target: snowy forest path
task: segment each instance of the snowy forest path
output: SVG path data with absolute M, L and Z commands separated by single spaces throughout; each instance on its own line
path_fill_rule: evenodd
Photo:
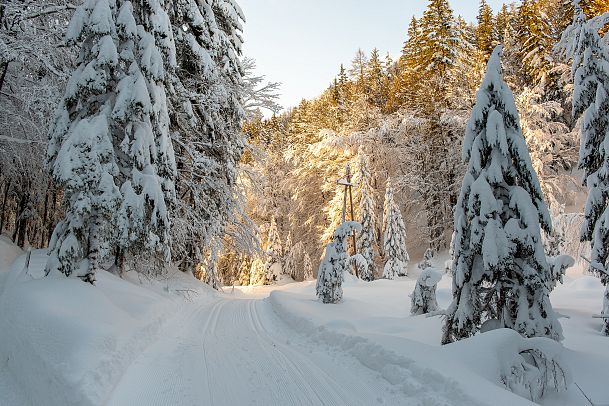
M 346 405 L 405 404 L 396 391 L 375 373 L 362 365 L 352 357 L 299 336 L 279 319 L 267 301 L 251 299 L 223 299 L 212 304 L 195 304 L 176 320 L 159 340 L 144 351 L 127 370 L 110 397 L 108 405 L 299 405 Z

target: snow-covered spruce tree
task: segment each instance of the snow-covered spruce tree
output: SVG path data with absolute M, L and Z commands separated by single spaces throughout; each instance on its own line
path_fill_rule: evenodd
M 582 117 L 580 156 L 578 166 L 584 173 L 584 185 L 588 187 L 588 197 L 585 208 L 585 217 L 582 227 L 581 235 L 582 241 L 591 241 L 591 271 L 600 275 L 602 281 L 606 286 L 609 282 L 609 274 L 606 269 L 609 253 L 609 131 L 609 50 L 593 27 L 587 22 L 580 6 L 576 4 L 573 26 L 581 28 L 575 37 L 573 61 L 574 86 L 573 103 L 573 112 L 576 117 Z
M 250 284 L 251 276 L 251 261 L 250 257 L 244 257 L 239 265 L 239 275 L 238 280 L 240 286 L 246 286 Z
M 455 212 L 455 225 L 453 273 L 453 303 L 448 307 L 442 342 L 445 344 L 474 335 L 486 319 L 498 319 L 498 324 L 516 330 L 525 337 L 544 336 L 558 340 L 562 338 L 562 330 L 549 301 L 552 272 L 547 262 L 541 237 L 541 229 L 551 232 L 550 218 L 537 177 L 532 167 L 531 161 L 521 129 L 513 95 L 502 77 L 501 59 L 502 47 L 498 46 L 493 52 L 467 128 L 463 148 L 463 157 L 468 166 Z
M 211 248 L 206 259 L 205 264 L 205 276 L 203 280 L 209 286 L 216 290 L 220 290 L 220 282 L 218 276 L 218 269 L 219 255 L 222 249 L 222 242 L 215 241 L 211 243 Z
M 410 259 L 406 249 L 406 231 L 404 222 L 399 207 L 394 201 L 393 190 L 390 179 L 388 179 L 385 196 L 384 210 L 383 245 L 384 249 L 385 263 L 383 273 L 383 278 L 388 279 L 394 279 L 399 276 L 403 276 L 407 275 L 407 266 Z
M 112 114 L 115 124 L 123 128 L 117 135 L 120 146 L 119 158 L 121 190 L 123 197 L 119 227 L 121 234 L 119 245 L 122 255 L 128 254 L 133 256 L 145 253 L 154 253 L 162 263 L 170 262 L 170 225 L 169 208 L 175 201 L 175 189 L 176 165 L 169 129 L 170 123 L 166 92 L 168 78 L 176 67 L 174 38 L 168 16 L 164 9 L 164 0 L 140 0 L 135 2 L 123 1 L 117 16 L 117 33 L 122 42 L 118 48 L 121 59 L 127 70 L 126 74 L 117 84 L 116 100 Z
M 345 246 L 346 240 L 352 232 L 361 230 L 361 225 L 356 222 L 345 222 L 338 227 L 334 234 L 332 242 L 327 245 L 324 258 L 321 263 L 318 272 L 316 290 L 318 298 L 324 303 L 337 303 L 341 301 L 343 296 L 342 283 L 344 279 L 344 273 L 349 271 L 350 266 L 348 253 Z
M 607 284 L 605 288 L 604 298 L 603 303 L 603 309 L 602 313 L 606 316 L 609 315 L 609 284 Z M 605 318 L 602 333 L 607 336 L 609 336 L 609 319 Z
M 603 284 L 607 286 L 603 304 L 603 313 L 609 312 L 609 276 L 608 265 L 609 251 L 607 247 L 609 239 L 609 155 L 607 151 L 609 147 L 609 78 L 609 48 L 600 37 L 597 30 L 586 17 L 579 2 L 574 2 L 575 8 L 573 23 L 566 29 L 560 44 L 569 56 L 573 58 L 572 74 L 574 78 L 573 113 L 575 118 L 581 117 L 581 140 L 578 167 L 584 171 L 584 185 L 588 187 L 588 197 L 585 207 L 585 217 L 581 231 L 581 241 L 591 241 L 591 258 L 590 271 L 600 276 Z M 603 333 L 609 336 L 609 320 L 604 319 Z
M 296 281 L 296 265 L 297 257 L 298 251 L 297 253 L 297 248 L 293 247 L 289 249 L 283 260 L 282 273 L 289 276 Z
M 424 270 L 431 267 L 431 259 L 433 258 L 434 254 L 433 250 L 431 248 L 427 248 L 424 254 L 423 259 L 417 266 L 419 269 Z
M 266 260 L 264 266 L 267 284 L 278 280 L 283 273 L 282 255 L 283 249 L 276 222 L 274 217 L 273 217 L 269 226 L 267 241 Z
M 265 270 L 264 263 L 261 258 L 255 257 L 251 264 L 250 273 L 250 278 L 249 285 L 257 285 L 265 283 L 266 279 L 266 275 Z
M 140 2 L 97 0 L 86 0 L 76 11 L 68 28 L 67 43 L 81 45 L 77 66 L 69 81 L 65 94 L 57 110 L 55 122 L 50 131 L 48 151 L 48 167 L 54 179 L 64 190 L 65 217 L 56 227 L 49 247 L 50 255 L 46 271 L 58 270 L 66 275 L 73 275 L 94 284 L 96 272 L 117 248 L 135 255 L 143 251 L 163 253 L 164 259 L 169 259 L 168 238 L 169 221 L 167 203 L 173 200 L 174 159 L 168 132 L 168 119 L 164 85 L 166 69 L 172 69 L 175 64 L 172 35 L 166 15 L 159 0 Z
M 368 159 L 360 150 L 359 162 L 361 189 L 360 212 L 362 230 L 358 235 L 357 241 L 358 253 L 362 255 L 366 261 L 366 265 L 363 269 L 359 269 L 359 276 L 362 280 L 369 281 L 373 281 L 375 272 L 374 257 L 375 231 L 375 204 L 372 196 L 370 184 L 370 173 L 368 167 Z
M 289 276 L 296 281 L 297 278 L 296 273 L 297 257 L 299 256 L 301 247 L 303 245 L 293 244 L 292 241 L 291 233 L 289 233 L 283 248 L 282 273 Z
M 417 280 L 414 291 L 411 295 L 411 314 L 416 315 L 426 314 L 438 310 L 438 305 L 436 297 L 436 288 L 443 275 L 438 271 L 428 266 L 427 268 L 423 269 Z
M 307 281 L 308 280 L 314 280 L 313 267 L 309 254 L 305 252 L 303 259 L 303 280 Z
M 171 127 L 178 171 L 176 190 L 179 199 L 172 211 L 172 252 L 182 260 L 180 268 L 184 271 L 192 271 L 203 259 L 205 251 L 214 238 L 222 238 L 226 231 L 227 224 L 236 221 L 234 214 L 238 201 L 235 189 L 238 172 L 238 165 L 245 143 L 240 126 L 246 116 L 238 96 L 243 86 L 240 62 L 243 13 L 235 0 L 174 0 L 172 4 L 170 16 L 176 44 L 176 56 L 178 67 L 172 79 L 171 104 L 172 110 Z
M 560 221 L 564 214 L 564 205 L 556 204 L 551 211 L 551 215 L 553 220 L 552 232 L 544 235 L 544 246 L 546 251 L 548 264 L 549 264 L 552 275 L 548 283 L 549 290 L 553 290 L 559 282 L 563 283 L 563 277 L 567 269 L 575 264 L 574 260 L 571 256 L 562 254 L 566 249 L 566 232 L 564 222 Z

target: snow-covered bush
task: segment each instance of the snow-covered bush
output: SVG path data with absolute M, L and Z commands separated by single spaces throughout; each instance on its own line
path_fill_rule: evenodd
M 416 315 L 426 314 L 438 310 L 438 305 L 436 297 L 436 287 L 442 278 L 442 274 L 436 270 L 430 267 L 423 270 L 417 280 L 414 291 L 411 295 L 411 314 Z
M 318 271 L 316 291 L 318 297 L 325 303 L 337 303 L 341 301 L 343 293 L 342 286 L 344 278 L 344 273 L 349 271 L 350 264 L 349 257 L 346 251 L 345 244 L 347 238 L 352 231 L 361 231 L 361 225 L 356 222 L 346 222 L 337 228 L 334 234 L 333 240 L 326 248 L 324 259 L 323 259 Z
M 532 401 L 537 402 L 550 392 L 564 392 L 570 384 L 570 375 L 561 360 L 562 346 L 546 339 L 523 339 L 517 350 L 517 354 L 507 351 L 502 360 L 501 381 L 509 390 Z

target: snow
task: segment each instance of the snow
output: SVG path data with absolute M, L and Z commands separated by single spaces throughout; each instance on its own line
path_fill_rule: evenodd
M 507 361 L 508 348 L 516 348 L 527 341 L 511 331 L 504 329 L 483 334 L 445 346 L 440 346 L 442 317 L 411 316 L 408 295 L 414 288 L 418 270 L 411 267 L 408 277 L 393 281 L 387 280 L 364 282 L 350 279 L 343 284 L 344 294 L 342 303 L 332 306 L 324 305 L 314 299 L 313 285 L 307 282 L 285 286 L 270 293 L 270 300 L 281 317 L 298 331 L 332 346 L 336 346 L 352 354 L 349 343 L 362 341 L 367 349 L 361 354 L 378 353 L 377 344 L 392 354 L 386 358 L 381 354 L 373 361 L 361 355 L 360 361 L 379 370 L 392 369 L 391 363 L 402 356 L 441 375 L 446 386 L 456 388 L 482 403 L 497 405 L 522 405 L 531 403 L 507 391 L 500 381 Z M 537 342 L 544 342 L 543 347 L 560 348 L 562 362 L 570 372 L 572 378 L 597 405 L 609 398 L 609 390 L 603 378 L 609 373 L 609 356 L 607 352 L 607 338 L 601 335 L 602 321 L 590 317 L 600 312 L 603 287 L 597 278 L 570 271 L 565 277 L 565 284 L 558 287 L 551 294 L 552 305 L 560 315 L 565 339 L 562 346 L 552 340 L 541 338 L 528 339 Z M 573 382 L 565 393 L 549 393 L 540 404 L 546 405 L 589 405 Z M 445 277 L 438 285 L 437 295 L 440 308 L 445 309 L 451 302 L 451 278 Z M 434 266 L 442 265 L 448 256 L 444 253 L 434 258 Z M 456 389 L 448 404 L 469 404 L 455 401 L 459 396 Z M 249 290 L 242 288 L 244 293 L 266 295 L 268 291 Z
M 3 234 L 0 234 L 0 270 L 7 269 L 13 263 L 16 258 L 20 256 L 23 252 L 20 248 L 14 245 L 8 237 Z
M 119 380 L 123 372 L 139 352 L 157 338 L 169 317 L 189 303 L 176 291 L 190 288 L 201 303 L 214 297 L 202 285 L 180 278 L 162 283 L 156 282 L 130 283 L 106 272 L 99 272 L 96 287 L 64 276 L 42 278 L 47 257 L 44 251 L 32 251 L 29 269 L 25 269 L 25 255 L 20 256 L 10 268 L 0 265 L 0 306 L 2 313 L 0 320 L 0 358 L 5 366 L 0 373 L 0 393 L 7 393 L 16 400 L 9 404 L 81 405 L 95 405 L 104 404 L 109 393 Z M 8 258 L 6 246 L 2 240 L 1 258 Z M 10 384 L 6 389 L 2 383 Z
M 422 270 L 411 265 L 408 277 L 364 282 L 346 273 L 343 300 L 337 305 L 325 305 L 315 298 L 315 282 L 288 283 L 280 286 L 237 287 L 217 293 L 181 273 L 159 280 L 144 279 L 131 271 L 123 280 L 106 272 L 98 272 L 96 287 L 64 276 L 42 278 L 46 252 L 33 250 L 28 269 L 24 267 L 26 257 L 4 237 L 0 239 L 0 360 L 7 367 L 0 369 L 0 389 L 3 404 L 18 405 L 38 404 L 53 405 L 195 404 L 326 405 L 530 405 L 529 401 L 506 390 L 500 380 L 518 359 L 518 352 L 532 342 L 567 366 L 572 378 L 596 404 L 609 398 L 609 390 L 603 378 L 609 373 L 608 339 L 600 334 L 601 321 L 590 316 L 600 311 L 603 288 L 598 279 L 570 270 L 565 277 L 565 284 L 556 288 L 551 297 L 555 310 L 563 316 L 564 346 L 546 338 L 526 339 L 508 329 L 495 330 L 452 344 L 440 346 L 442 317 L 410 316 L 409 297 Z M 541 403 L 545 405 L 584 405 L 588 403 L 572 383 L 564 394 L 550 392 Z M 437 298 L 441 310 L 451 302 L 452 279 L 446 276 L 438 283 Z M 431 262 L 436 269 L 447 260 L 447 253 L 438 253 Z

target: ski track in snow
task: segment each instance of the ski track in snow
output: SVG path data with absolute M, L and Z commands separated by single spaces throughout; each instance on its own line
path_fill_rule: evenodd
M 280 320 L 267 301 L 238 299 L 234 300 L 221 300 L 211 305 L 193 305 L 169 324 L 159 340 L 146 349 L 127 370 L 110 396 L 107 405 L 208 405 L 212 406 L 255 405 L 326 405 L 330 406 L 353 405 L 406 405 L 408 400 L 378 374 L 362 365 L 352 357 L 336 350 L 316 344 L 298 335 Z

